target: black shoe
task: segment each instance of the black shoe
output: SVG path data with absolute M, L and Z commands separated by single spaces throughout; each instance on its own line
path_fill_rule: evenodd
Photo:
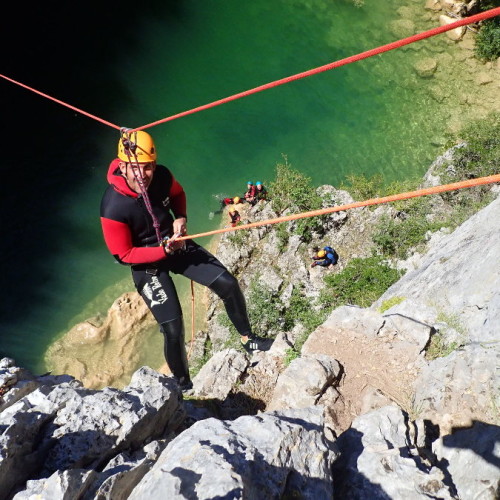
M 268 351 L 271 347 L 275 339 L 260 337 L 256 335 L 250 335 L 245 343 L 241 342 L 244 349 L 250 354 L 256 351 Z
M 182 392 L 183 393 L 185 393 L 193 389 L 193 384 L 191 380 L 190 379 L 186 379 L 182 378 L 179 381 L 179 385 Z

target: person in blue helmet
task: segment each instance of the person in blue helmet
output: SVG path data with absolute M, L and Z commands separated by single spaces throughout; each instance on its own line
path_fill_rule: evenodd
M 322 267 L 330 267 L 337 264 L 339 258 L 337 252 L 333 248 L 329 246 L 325 246 L 324 248 L 320 250 L 312 257 L 314 261 L 311 265 L 311 267 L 321 266 Z
M 257 181 L 255 185 L 256 189 L 256 197 L 255 195 L 256 202 L 262 201 L 266 201 L 267 199 L 267 190 L 261 181 Z

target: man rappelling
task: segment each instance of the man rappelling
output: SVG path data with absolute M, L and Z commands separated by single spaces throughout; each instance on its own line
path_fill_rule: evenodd
M 152 137 L 144 131 L 127 131 L 123 129 L 118 145 L 118 156 L 110 164 L 107 177 L 109 183 L 101 202 L 101 221 L 104 238 L 108 249 L 119 263 L 131 266 L 134 284 L 158 323 L 164 336 L 164 353 L 168 366 L 184 392 L 192 387 L 185 347 L 183 315 L 175 286 L 169 273 L 181 274 L 194 281 L 206 286 L 222 299 L 229 317 L 241 337 L 242 344 L 246 351 L 268 350 L 272 341 L 252 334 L 244 297 L 237 281 L 219 260 L 205 249 L 190 239 L 177 241 L 178 238 L 187 234 L 187 220 L 186 195 L 181 185 L 165 166 L 157 164 L 157 153 Z

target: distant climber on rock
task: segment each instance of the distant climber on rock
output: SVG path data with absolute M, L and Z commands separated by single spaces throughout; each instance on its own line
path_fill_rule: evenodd
M 256 202 L 262 201 L 266 201 L 267 199 L 267 194 L 268 194 L 267 190 L 261 181 L 257 181 L 255 185 L 256 189 L 255 198 Z
M 235 227 L 240 222 L 241 218 L 241 217 L 237 209 L 233 206 L 232 206 L 229 209 L 230 226 Z
M 221 206 L 221 210 L 227 206 L 234 204 L 235 205 L 241 203 L 241 198 L 237 196 L 235 197 L 231 197 L 233 198 L 227 197 L 223 198 L 220 202 Z
M 248 181 L 247 184 L 247 190 L 244 194 L 244 200 L 252 205 L 256 204 L 256 188 L 252 181 Z
M 311 267 L 321 266 L 322 267 L 331 267 L 337 264 L 339 258 L 337 252 L 333 248 L 329 246 L 325 246 L 325 247 L 317 252 L 312 258 L 314 261 L 311 265 Z

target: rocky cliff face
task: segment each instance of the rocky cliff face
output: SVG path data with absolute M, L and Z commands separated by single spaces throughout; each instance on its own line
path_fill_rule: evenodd
M 270 324 L 269 332 L 277 337 L 270 351 L 249 357 L 231 341 L 231 331 L 221 319 L 220 303 L 210 296 L 206 331 L 199 333 L 192 358 L 213 354 L 195 377 L 193 394 L 183 400 L 175 380 L 143 366 L 124 389 L 88 389 L 72 376 L 34 376 L 7 358 L 0 361 L 0 498 L 88 499 L 163 498 L 292 498 L 497 499 L 500 479 L 498 364 L 498 323 L 500 303 L 500 197 L 450 234 L 440 232 L 429 238 L 426 248 L 399 265 L 410 270 L 369 308 L 345 305 L 336 309 L 310 334 L 297 355 L 307 327 L 303 322 Z M 370 256 L 370 233 L 381 215 L 394 213 L 390 206 L 374 210 L 360 209 L 333 215 L 307 245 L 291 233 L 286 239 L 268 226 L 250 231 L 242 239 L 226 234 L 219 243 L 219 257 L 240 279 L 248 294 L 257 276 L 260 294 L 285 318 L 297 291 L 310 300 L 312 311 L 319 315 L 323 312 L 315 300 L 324 288 L 324 274 L 340 272 L 353 256 Z M 330 243 L 340 254 L 339 264 L 333 269 L 310 268 L 310 247 Z M 324 185 L 320 190 L 327 204 L 349 202 L 349 194 Z M 253 208 L 244 215 L 252 220 L 273 216 L 270 203 Z M 133 332 L 133 324 L 123 326 Z

